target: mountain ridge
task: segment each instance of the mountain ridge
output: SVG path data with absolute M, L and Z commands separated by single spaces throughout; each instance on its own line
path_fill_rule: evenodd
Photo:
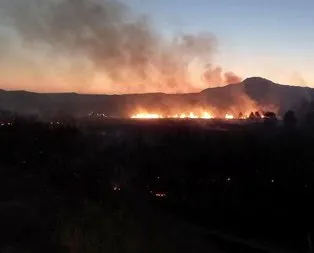
M 69 92 L 40 92 L 25 90 L 12 90 L 0 89 L 0 92 L 21 92 L 37 94 L 48 94 L 55 95 L 64 94 L 81 95 L 106 96 L 114 96 L 133 95 L 154 94 L 175 95 L 180 94 L 194 94 L 203 92 L 207 90 L 219 88 L 223 88 L 229 86 L 241 84 L 241 83 L 245 85 L 249 82 L 256 82 L 257 80 L 262 81 L 266 81 L 276 85 L 284 86 L 289 87 L 295 87 L 313 89 L 313 88 L 306 86 L 291 85 L 279 83 L 276 83 L 268 79 L 261 77 L 256 76 L 252 76 L 245 79 L 242 82 L 238 83 L 232 83 L 222 86 L 218 86 L 206 88 L 198 92 L 180 93 L 172 93 L 158 92 L 138 93 L 123 93 L 119 94 L 115 93 L 111 94 L 105 93 L 100 94 L 96 93 L 89 93 Z
M 160 92 L 154 93 L 120 94 L 83 94 L 71 92 L 61 93 L 40 93 L 25 91 L 10 91 L 0 90 L 0 109 L 5 110 L 10 110 L 22 113 L 36 113 L 41 115 L 61 112 L 76 115 L 85 115 L 92 111 L 100 111 L 110 115 L 126 116 L 138 109 L 143 109 L 150 111 L 158 110 L 167 112 L 193 108 L 213 108 L 222 112 L 226 112 L 231 110 L 236 113 L 242 111 L 247 107 L 256 107 L 264 110 L 273 109 L 281 115 L 287 110 L 293 109 L 297 110 L 300 104 L 311 103 L 314 99 L 314 89 L 309 87 L 294 86 L 275 83 L 270 80 L 260 77 L 250 77 L 241 82 L 218 87 L 208 88 L 196 93 L 189 93 L 169 94 Z

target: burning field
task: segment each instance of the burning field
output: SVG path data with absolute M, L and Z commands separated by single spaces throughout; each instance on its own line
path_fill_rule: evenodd
M 208 112 L 204 112 L 201 114 L 196 114 L 192 112 L 188 113 L 183 113 L 172 115 L 166 115 L 155 113 L 140 113 L 134 114 L 129 117 L 132 119 L 201 119 L 208 120 L 215 119 L 236 120 L 234 119 L 240 120 L 251 119 L 249 118 L 261 119 L 265 117 L 264 112 L 260 112 L 256 111 L 257 112 L 251 112 L 250 114 L 246 115 L 239 113 L 238 115 L 230 114 L 226 114 L 222 116 L 215 116 L 212 114 Z
M 131 116 L 132 119 L 179 119 L 212 119 L 217 118 L 208 112 L 204 112 L 201 114 L 194 114 L 193 112 L 187 113 L 189 114 L 184 113 L 172 115 L 164 115 L 152 113 L 140 113 L 132 115 Z M 232 114 L 225 114 L 224 119 L 229 120 L 236 119 L 245 119 L 250 117 L 248 116 L 244 116 L 241 114 L 236 117 Z
M 246 92 L 245 82 L 240 82 L 242 83 L 233 84 L 223 87 L 207 89 L 199 93 L 183 94 L 158 94 L 134 97 L 133 102 L 128 99 L 127 116 L 134 119 L 208 119 L 224 119 L 228 120 L 237 119 L 247 119 L 253 116 L 260 118 L 264 117 L 265 113 L 270 110 L 277 112 L 276 108 L 264 104 L 260 104 L 249 96 Z
M 311 96 L 302 91 L 296 93 L 301 94 L 297 97 L 295 91 L 281 92 L 271 81 L 256 79 L 245 79 L 228 69 L 226 70 L 216 62 L 215 57 L 219 49 L 218 39 L 208 31 L 193 33 L 183 31 L 170 37 L 164 36 L 145 15 L 139 14 L 123 1 L 107 0 L 100 1 L 94 0 L 49 0 L 45 1 L 35 0 L 28 1 L 16 0 L 13 7 L 10 0 L 3 0 L 0 6 L 7 28 L 13 31 L 16 37 L 5 37 L 8 43 L 0 44 L 0 50 L 6 60 L 5 69 L 0 63 L 0 72 L 7 73 L 0 77 L 0 83 L 9 84 L 10 89 L 25 87 L 29 90 L 44 92 L 63 92 L 74 91 L 83 94 L 110 94 L 102 96 L 66 94 L 35 95 L 25 96 L 23 100 L 14 98 L 15 94 L 4 94 L 0 101 L 0 106 L 4 109 L 26 113 L 46 114 L 51 112 L 55 113 L 61 111 L 65 114 L 82 116 L 96 111 L 106 115 L 137 119 L 159 119 L 163 118 L 180 119 L 246 119 L 253 112 L 261 112 L 273 111 L 283 113 L 299 103 L 298 99 L 309 101 Z M 10 51 L 6 46 L 11 45 Z
M 244 119 L 249 117 L 251 113 L 273 111 L 282 116 L 286 111 L 299 106 L 300 102 L 309 103 L 314 96 L 314 92 L 306 90 L 282 88 L 268 80 L 253 78 L 245 79 L 228 69 L 226 70 L 216 62 L 215 58 L 219 45 L 217 38 L 208 31 L 195 33 L 183 32 L 166 38 L 146 16 L 135 12 L 125 1 L 105 0 L 101 1 L 93 0 L 49 0 L 45 1 L 33 0 L 26 2 L 22 0 L 14 0 L 14 9 L 9 0 L 2 0 L 0 7 L 6 22 L 2 23 L 16 35 L 5 38 L 8 43 L 0 44 L 1 57 L 7 60 L 5 66 L 0 64 L 0 72 L 6 73 L 0 77 L 0 83 L 8 84 L 9 89 L 22 88 L 44 92 L 63 92 L 74 91 L 83 94 L 110 94 L 102 96 L 69 94 L 31 95 L 20 99 L 18 94 L 3 94 L 0 100 L 0 106 L 4 109 L 26 113 L 46 114 L 50 111 L 73 115 L 85 115 L 96 111 L 106 115 L 116 115 L 120 117 L 138 119 L 160 119 L 164 118 L 179 119 Z
M 165 118 L 176 119 L 180 118 L 181 119 L 189 118 L 190 119 L 195 119 L 199 118 L 204 119 L 210 119 L 215 118 L 210 113 L 206 112 L 205 112 L 201 115 L 197 115 L 192 112 L 188 113 L 190 114 L 180 113 L 182 114 L 168 115 L 163 115 L 152 113 L 139 113 L 131 116 L 131 118 L 138 119 L 160 119 Z M 233 117 L 232 115 L 228 115 L 229 117 L 232 116 L 233 119 Z

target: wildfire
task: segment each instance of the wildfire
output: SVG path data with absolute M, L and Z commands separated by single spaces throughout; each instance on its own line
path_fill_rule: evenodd
M 225 119 L 229 120 L 234 119 L 234 116 L 231 114 L 226 114 L 225 117 Z
M 214 116 L 207 112 L 204 112 L 201 116 L 202 119 L 213 119 L 214 117 Z
M 171 119 L 213 119 L 214 117 L 211 113 L 207 112 L 203 112 L 202 114 L 197 114 L 193 112 L 189 112 L 191 113 L 185 113 L 170 115 L 163 115 L 155 113 L 140 113 L 132 115 L 131 118 L 136 119 L 162 119 L 166 118 Z
M 140 113 L 139 114 L 133 115 L 132 114 L 131 118 L 138 119 L 154 119 L 163 118 L 162 116 L 158 114 Z
M 237 120 L 249 120 L 264 119 L 264 112 L 255 110 L 250 111 L 246 109 L 244 113 L 240 112 L 237 115 L 235 111 L 224 113 L 220 113 L 216 111 L 216 115 L 206 109 L 197 108 L 192 111 L 182 111 L 179 113 L 164 114 L 157 111 L 150 112 L 146 110 L 140 110 L 136 113 L 130 116 L 130 118 L 135 119 L 209 119 L 214 119 Z
M 142 112 L 129 116 L 134 119 L 213 119 L 218 118 L 216 119 L 234 120 L 238 119 L 239 120 L 251 119 L 251 115 L 250 117 L 249 114 L 244 114 L 240 113 L 237 117 L 230 113 L 228 113 L 223 116 L 215 116 L 211 113 L 207 111 L 204 111 L 200 113 L 189 112 L 174 114 L 167 115 L 155 113 L 146 113 Z M 256 112 L 262 120 L 264 118 L 264 114 L 261 112 Z

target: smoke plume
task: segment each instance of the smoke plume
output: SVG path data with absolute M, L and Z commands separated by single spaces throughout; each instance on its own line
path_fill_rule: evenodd
M 148 19 L 131 11 L 127 6 L 120 2 L 113 0 L 33 0 L 29 1 L 21 0 L 3 0 L 9 19 L 9 26 L 15 30 L 24 47 L 45 59 L 46 67 L 59 69 L 55 73 L 66 76 L 67 83 L 80 83 L 102 87 L 104 91 L 119 93 L 132 92 L 153 92 L 157 91 L 170 92 L 186 92 L 197 91 L 202 88 L 232 83 L 242 81 L 239 77 L 231 72 L 224 72 L 222 68 L 212 63 L 217 46 L 217 39 L 211 33 L 189 34 L 180 34 L 170 40 L 159 34 Z

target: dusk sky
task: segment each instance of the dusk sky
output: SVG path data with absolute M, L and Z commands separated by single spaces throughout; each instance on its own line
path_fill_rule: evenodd
M 280 83 L 308 86 L 314 87 L 313 65 L 314 55 L 314 0 L 262 0 L 222 0 L 218 1 L 200 0 L 123 0 L 131 7 L 132 11 L 147 15 L 154 26 L 154 30 L 168 38 L 181 33 L 191 33 L 196 34 L 205 32 L 212 33 L 218 41 L 217 47 L 211 55 L 211 63 L 220 67 L 225 71 L 230 71 L 243 78 L 254 76 L 261 76 Z M 14 10 L 14 1 L 1 0 L 0 7 L 0 25 L 0 88 L 7 89 L 22 89 L 45 92 L 52 91 L 72 91 L 86 93 L 94 92 L 101 93 L 111 93 L 142 92 L 138 87 L 132 89 L 132 85 L 128 83 L 128 88 L 119 84 L 109 84 L 99 74 L 99 69 L 95 71 L 83 64 L 78 64 L 74 57 L 75 66 L 61 60 L 54 54 L 45 53 L 42 45 L 38 48 L 30 48 L 20 41 L 20 36 L 14 32 L 15 28 L 6 18 L 8 6 Z M 147 88 L 143 91 L 186 92 L 206 88 L 207 84 L 196 84 L 193 89 L 187 87 L 172 89 L 167 89 L 160 85 L 153 88 Z M 60 70 L 57 66 L 67 66 L 67 71 Z M 94 84 L 89 80 L 92 74 Z M 215 86 L 212 81 L 209 86 Z M 98 76 L 93 76 L 96 71 Z
M 135 8 L 149 15 L 161 29 L 167 32 L 184 30 L 193 31 L 210 31 L 218 37 L 220 54 L 218 58 L 223 65 L 244 76 L 257 75 L 264 75 L 277 81 L 294 83 L 293 76 L 303 76 L 305 80 L 309 80 L 314 85 L 314 78 L 312 74 L 314 67 L 314 1 L 310 0 L 283 0 L 223 0 L 219 1 L 197 0 L 174 0 L 170 1 L 164 0 L 153 1 L 137 0 L 128 0 Z

